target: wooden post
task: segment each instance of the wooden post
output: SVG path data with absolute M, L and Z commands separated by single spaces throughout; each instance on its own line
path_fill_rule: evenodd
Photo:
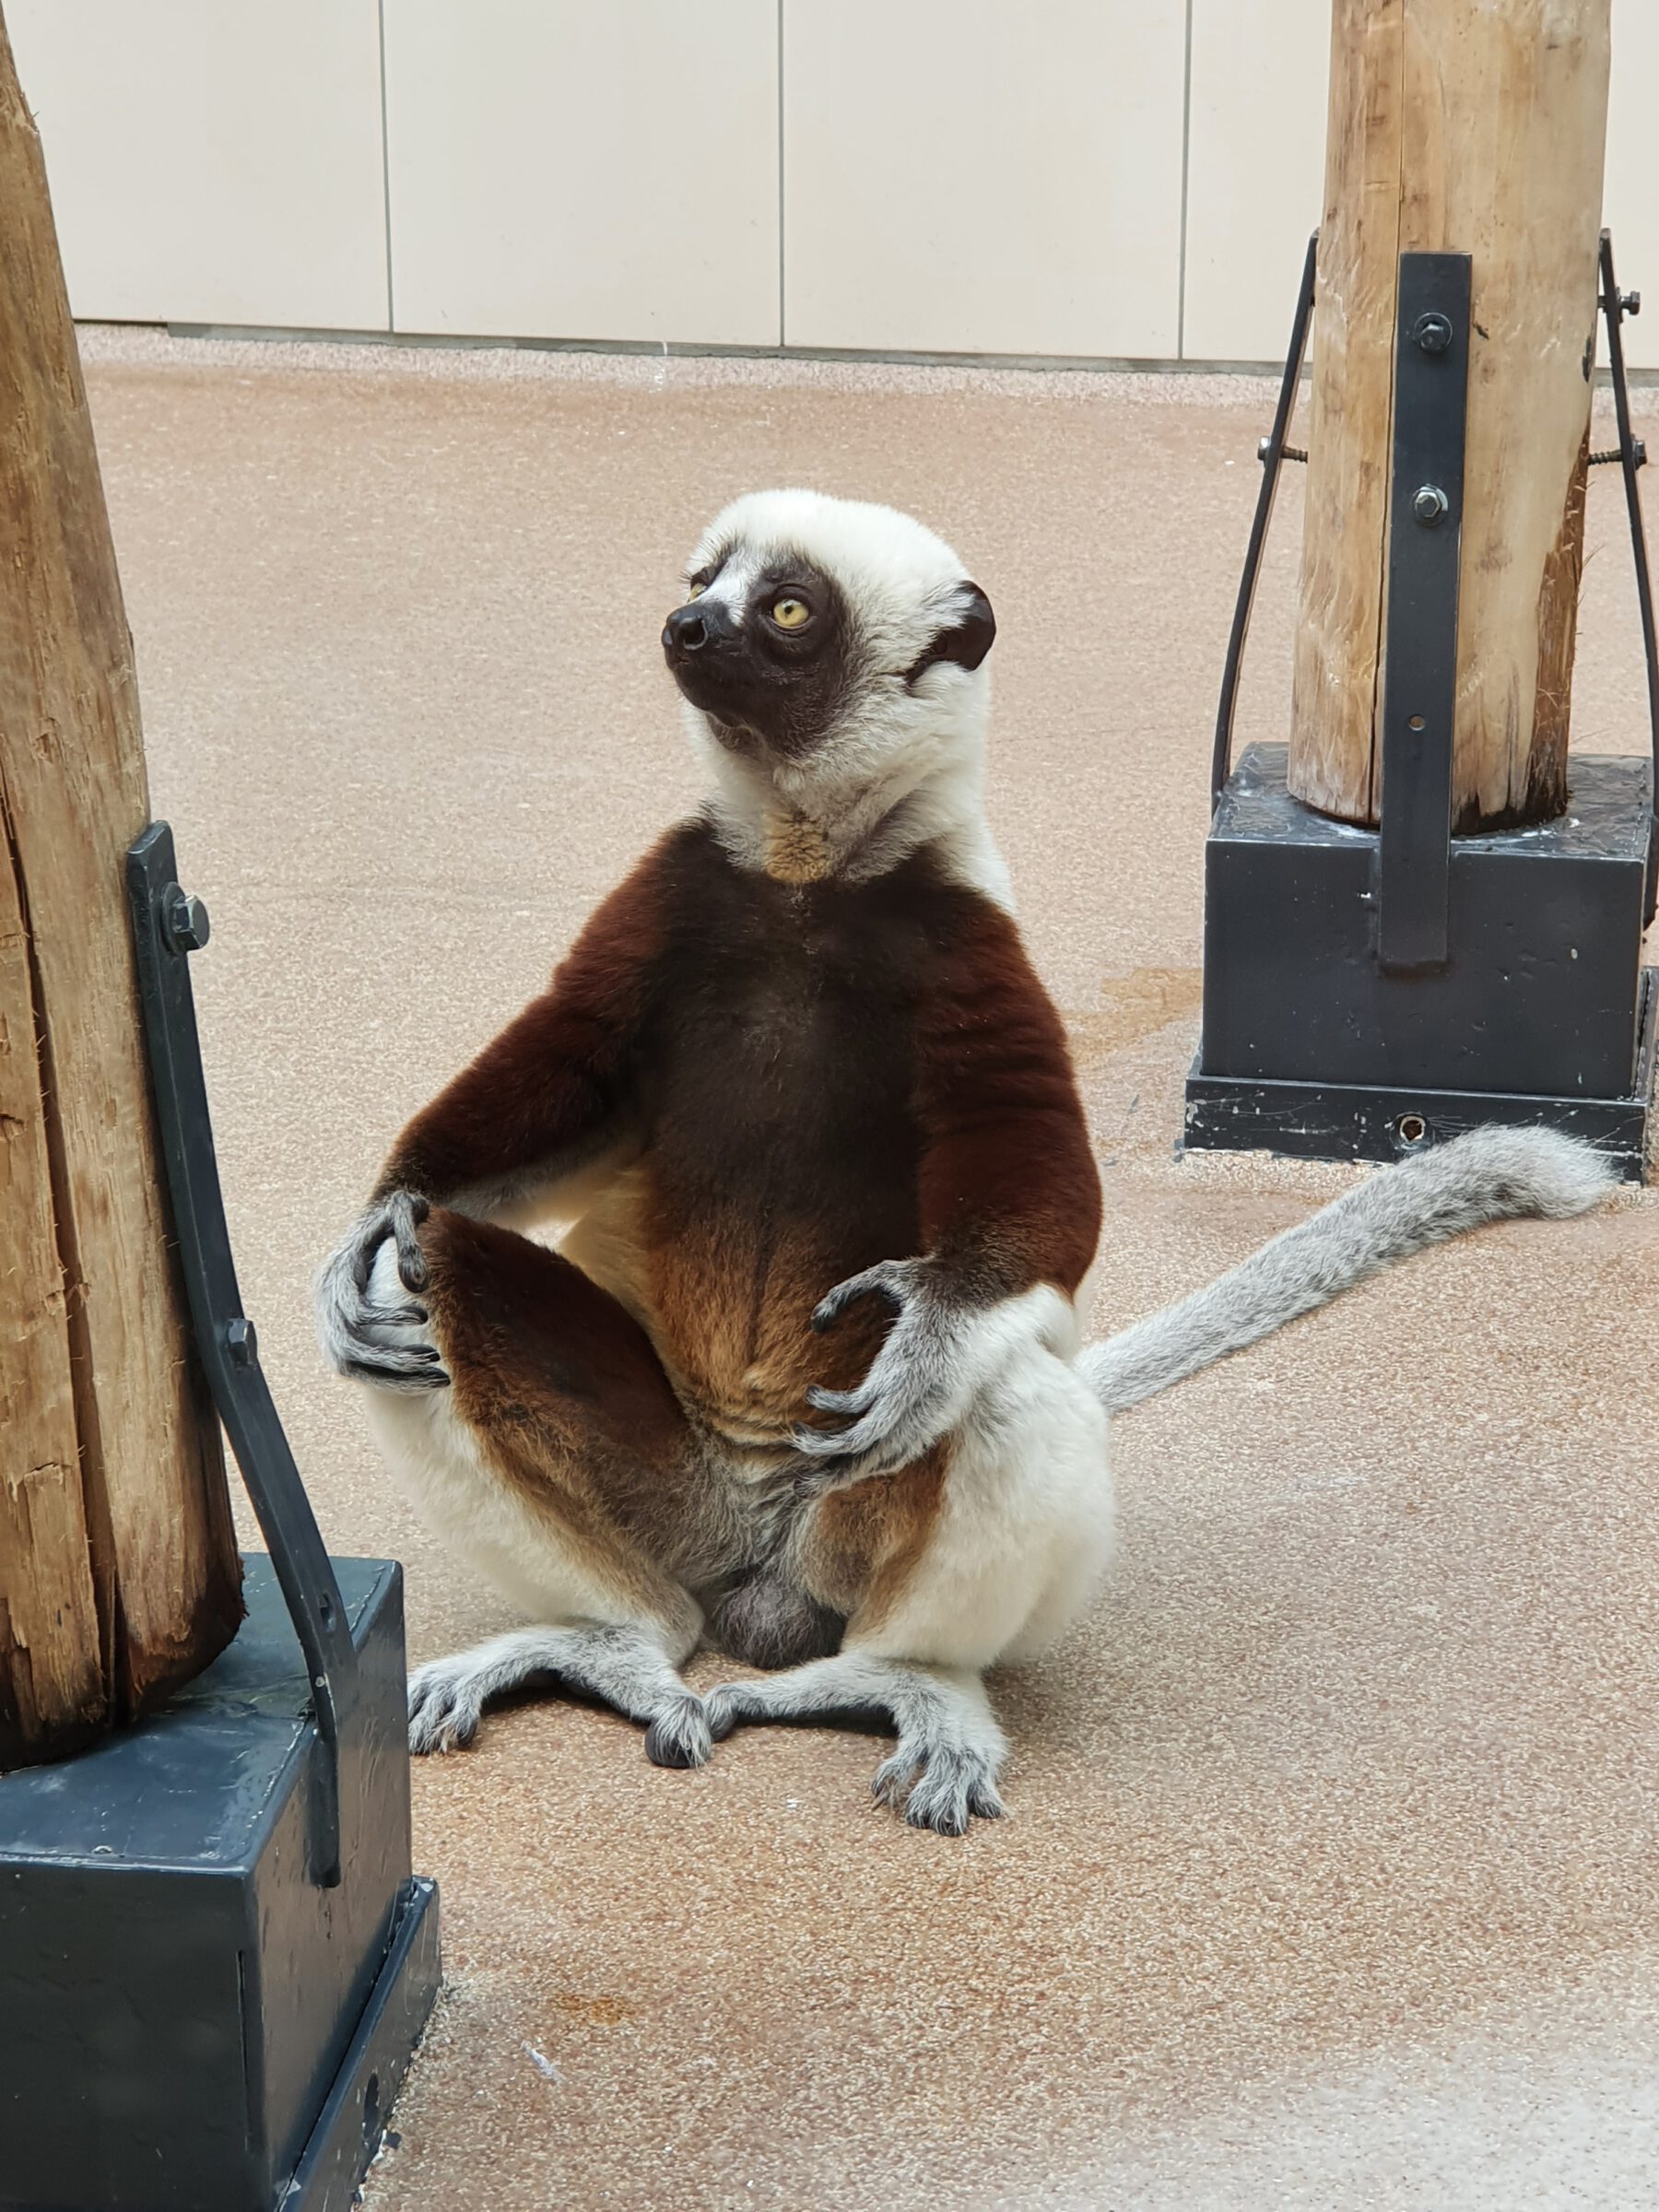
M 124 905 L 124 853 L 149 818 L 133 660 L 39 144 L 0 25 L 0 1769 L 59 1755 L 152 1703 L 218 1654 L 241 1619 L 240 1574 L 217 1424 L 202 1400 L 165 1231 Z
M 1375 824 L 1380 804 L 1379 655 L 1382 638 L 1397 258 L 1404 250 L 1462 251 L 1472 254 L 1473 299 L 1452 817 L 1458 831 L 1541 821 L 1563 810 L 1598 286 L 1596 262 L 1608 82 L 1610 0 L 1335 0 L 1324 214 L 1320 237 L 1304 541 L 1288 774 L 1296 796 L 1343 819 Z

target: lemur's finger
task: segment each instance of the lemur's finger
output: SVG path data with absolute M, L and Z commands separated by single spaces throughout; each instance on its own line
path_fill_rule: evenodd
M 413 1304 L 397 1307 L 385 1307 L 363 1301 L 350 1303 L 338 1302 L 333 1312 L 338 1335 L 348 1344 L 397 1351 L 406 1344 L 408 1331 L 429 1320 L 425 1308 Z
M 906 1423 L 902 1413 L 878 1418 L 871 1417 L 838 1430 L 818 1431 L 797 1428 L 792 1441 L 794 1449 L 820 1468 L 829 1467 L 833 1471 L 857 1470 L 856 1477 L 891 1471 L 915 1455 L 910 1449 L 881 1451 Z
M 798 1427 L 792 1432 L 793 1448 L 813 1458 L 825 1459 L 841 1454 L 843 1448 L 843 1431 L 822 1431 Z
M 418 1292 L 427 1286 L 429 1274 L 426 1261 L 416 1232 L 430 1209 L 425 1199 L 407 1193 L 397 1193 L 392 1200 L 389 1210 L 391 1230 L 395 1244 L 398 1274 L 406 1288 Z
M 348 1356 L 381 1366 L 391 1371 L 404 1372 L 436 1367 L 441 1364 L 441 1354 L 434 1347 L 425 1344 L 399 1345 L 359 1334 L 350 1339 L 347 1347 Z
M 901 1742 L 893 1754 L 879 1766 L 871 1783 L 872 1794 L 877 1803 L 894 1810 L 900 1807 L 909 1790 L 922 1768 L 926 1754 L 920 1745 Z
M 842 1392 L 814 1385 L 806 1393 L 808 1403 L 817 1410 L 845 1416 L 855 1416 L 867 1411 L 874 1399 L 868 1381 L 853 1390 Z
M 881 1393 L 867 1414 L 839 1431 L 833 1441 L 844 1453 L 867 1462 L 867 1473 L 890 1472 L 908 1464 L 934 1443 L 945 1426 L 945 1402 L 938 1391 L 912 1387 Z
M 344 1322 L 354 1330 L 377 1327 L 390 1328 L 424 1324 L 430 1319 L 427 1307 L 412 1300 L 394 1306 L 382 1304 L 365 1297 L 349 1305 L 337 1301 L 337 1309 Z
M 852 1424 L 827 1440 L 837 1453 L 857 1458 L 885 1440 L 897 1422 L 897 1415 L 884 1416 L 878 1407 L 875 1412 Z
M 374 1359 L 349 1358 L 340 1360 L 338 1371 L 349 1378 L 372 1382 L 381 1386 L 406 1390 L 440 1389 L 449 1387 L 451 1379 L 446 1371 L 435 1365 L 406 1368 L 393 1365 L 378 1356 Z
M 865 1294 L 872 1287 L 853 1281 L 837 1287 L 825 1296 L 810 1316 L 810 1325 L 815 1333 L 823 1333 L 832 1326 L 847 1305 Z
M 833 1287 L 820 1301 L 811 1316 L 810 1324 L 815 1332 L 821 1333 L 830 1327 L 848 1305 L 861 1298 L 877 1292 L 888 1297 L 897 1307 L 906 1302 L 895 1263 L 883 1261 Z

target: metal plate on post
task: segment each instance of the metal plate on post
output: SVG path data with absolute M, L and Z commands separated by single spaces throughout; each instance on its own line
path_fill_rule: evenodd
M 1386 613 L 1382 673 L 1382 750 L 1378 891 L 1380 962 L 1388 971 L 1435 969 L 1448 958 L 1448 879 L 1471 274 L 1467 253 L 1406 253 L 1400 255 Z

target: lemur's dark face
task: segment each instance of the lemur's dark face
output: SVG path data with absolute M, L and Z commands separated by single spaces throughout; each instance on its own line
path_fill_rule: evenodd
M 787 759 L 799 759 L 815 748 L 838 724 L 858 678 L 860 655 L 845 597 L 832 579 L 806 559 L 785 555 L 757 561 L 749 547 L 721 548 L 689 578 L 688 601 L 668 616 L 662 636 L 666 662 L 683 696 L 706 715 L 721 740 L 738 752 L 765 748 Z
M 786 776 L 828 773 L 879 778 L 900 752 L 919 759 L 938 726 L 957 730 L 976 701 L 982 716 L 983 679 L 977 674 L 995 635 L 990 606 L 947 546 L 922 524 L 890 509 L 801 491 L 754 493 L 736 501 L 711 525 L 688 571 L 686 602 L 669 615 L 661 636 L 667 665 L 683 696 L 722 747 Z

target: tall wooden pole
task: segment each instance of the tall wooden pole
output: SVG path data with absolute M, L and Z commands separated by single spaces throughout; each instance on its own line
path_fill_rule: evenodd
M 1563 809 L 1597 300 L 1596 260 L 1608 86 L 1610 0 L 1335 0 L 1324 207 L 1320 236 L 1303 559 L 1289 764 L 1290 790 L 1314 807 L 1356 822 L 1375 823 L 1380 805 L 1379 659 L 1383 623 L 1397 256 L 1404 251 L 1453 250 L 1472 254 L 1473 307 L 1461 568 L 1453 814 L 1457 830 L 1545 820 Z
M 58 1755 L 147 1706 L 206 1665 L 230 1637 L 241 1616 L 240 1578 L 218 1429 L 201 1398 L 164 1227 L 124 904 L 123 856 L 149 818 L 134 665 L 38 140 L 0 21 L 0 1768 Z

